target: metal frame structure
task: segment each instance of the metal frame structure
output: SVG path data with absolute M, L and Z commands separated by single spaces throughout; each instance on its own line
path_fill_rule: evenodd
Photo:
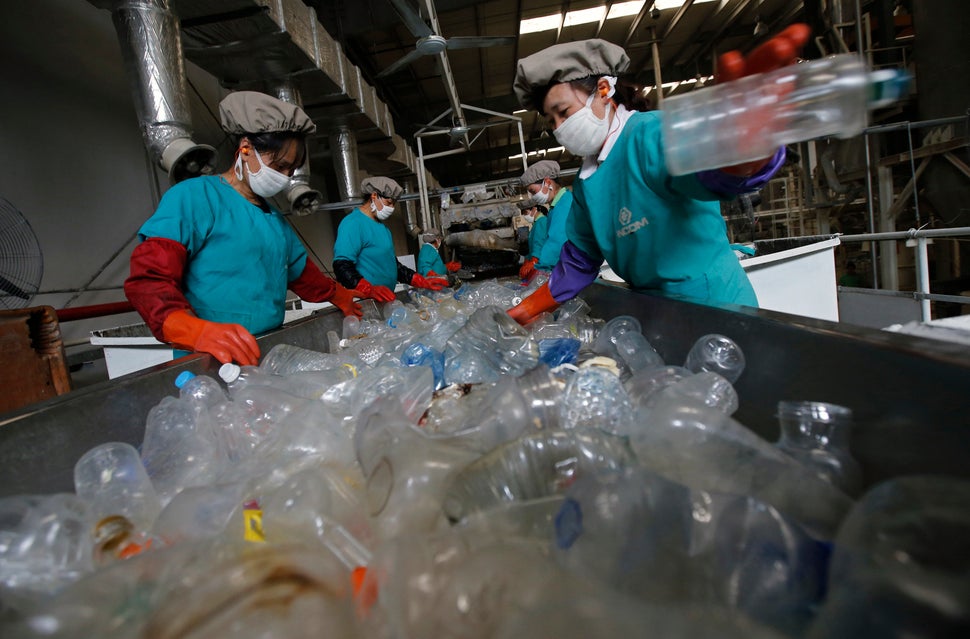
M 459 114 L 461 108 L 503 119 L 493 122 L 487 122 L 475 125 L 481 129 L 477 135 L 471 140 L 467 140 L 467 130 L 464 134 L 465 138 L 463 145 L 459 148 L 428 154 L 424 154 L 423 143 L 423 138 L 442 135 L 451 135 L 451 131 L 447 129 L 428 131 L 434 124 L 450 114 L 456 114 L 453 106 L 447 109 L 415 134 L 418 150 L 418 187 L 420 195 L 422 208 L 422 223 L 426 229 L 432 226 L 431 221 L 430 202 L 425 174 L 425 160 L 445 156 L 465 153 L 486 128 L 507 124 L 506 120 L 516 121 L 522 158 L 523 172 L 528 168 L 527 156 L 521 118 L 517 116 L 463 104 L 459 104 Z M 462 116 L 459 125 L 467 127 Z

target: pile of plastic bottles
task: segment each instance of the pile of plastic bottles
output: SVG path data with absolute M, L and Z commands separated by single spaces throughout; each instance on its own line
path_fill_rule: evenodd
M 902 477 L 867 490 L 848 445 L 853 416 L 845 406 L 779 397 L 780 441 L 769 443 L 731 417 L 740 403 L 734 384 L 744 372 L 744 354 L 728 335 L 700 335 L 684 362 L 664 361 L 633 317 L 596 318 L 579 298 L 523 329 L 504 312 L 539 285 L 487 281 L 437 293 L 412 291 L 408 301 L 368 307 L 363 319 L 347 318 L 326 353 L 278 344 L 255 366 L 224 365 L 219 378 L 182 374 L 175 393 L 151 408 L 141 449 L 117 441 L 94 447 L 76 461 L 74 494 L 28 495 L 0 499 L 0 633 L 5 637 L 336 637 L 401 638 L 736 637 L 957 636 L 969 621 L 970 481 L 944 477 Z

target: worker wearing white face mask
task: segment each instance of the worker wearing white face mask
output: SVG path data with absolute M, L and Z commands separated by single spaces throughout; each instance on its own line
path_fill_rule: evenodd
M 432 277 L 425 277 L 407 267 L 397 260 L 391 233 L 384 223 L 395 210 L 394 204 L 403 192 L 402 188 L 395 180 L 385 177 L 368 177 L 360 184 L 365 197 L 361 206 L 355 209 L 340 222 L 335 243 L 333 268 L 337 280 L 346 287 L 355 289 L 364 296 L 382 302 L 392 301 L 395 297 L 393 290 L 398 281 L 415 287 L 438 290 L 448 285 L 447 279 Z
M 560 173 L 559 163 L 548 160 L 542 160 L 529 167 L 520 178 L 520 182 L 530 192 L 532 202 L 540 206 L 546 206 L 548 210 L 545 223 L 540 224 L 538 229 L 533 227 L 537 235 L 534 242 L 530 239 L 530 255 L 523 264 L 519 273 L 521 279 L 529 279 L 535 270 L 551 271 L 558 261 L 562 247 L 567 240 L 566 231 L 569 214 L 573 200 L 573 196 L 569 189 L 561 186 L 556 180 Z
M 729 244 L 718 201 L 761 188 L 784 163 L 784 148 L 765 161 L 677 177 L 669 175 L 664 161 L 661 112 L 639 112 L 626 109 L 616 91 L 617 75 L 626 69 L 630 61 L 622 48 L 604 40 L 594 39 L 551 46 L 518 62 L 514 89 L 523 107 L 539 109 L 552 123 L 556 140 L 571 153 L 585 157 L 573 188 L 574 199 L 566 229 L 568 237 L 547 283 L 508 313 L 524 324 L 573 297 L 595 280 L 604 259 L 632 287 L 685 297 L 707 304 L 728 303 L 757 306 L 756 295 Z M 762 65 L 779 67 L 794 61 L 795 54 L 807 39 L 803 29 L 787 30 L 768 43 L 751 70 Z
M 278 327 L 283 323 L 287 288 L 310 302 L 330 301 L 346 314 L 361 315 L 360 305 L 353 301 L 354 294 L 320 272 L 281 213 L 267 200 L 286 188 L 294 171 L 306 161 L 306 136 L 316 128 L 310 118 L 297 106 L 258 92 L 243 91 L 230 94 L 219 104 L 223 129 L 237 141 L 233 165 L 221 175 L 205 175 L 179 182 L 165 193 L 155 213 L 138 231 L 143 242 L 133 251 L 124 291 L 156 337 L 183 350 L 210 353 L 223 363 L 257 364 L 260 350 L 252 334 Z

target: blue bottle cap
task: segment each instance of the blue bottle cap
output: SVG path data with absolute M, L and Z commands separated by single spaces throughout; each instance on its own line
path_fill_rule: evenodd
M 176 387 L 180 389 L 190 380 L 195 377 L 195 374 L 189 371 L 184 371 L 178 375 L 174 383 Z
M 582 519 L 582 509 L 579 503 L 575 500 L 571 498 L 566 498 L 555 518 L 556 543 L 559 548 L 565 550 L 570 548 L 583 532 Z

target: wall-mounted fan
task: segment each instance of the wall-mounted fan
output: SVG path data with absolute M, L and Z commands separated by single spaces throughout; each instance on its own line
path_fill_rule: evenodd
M 43 256 L 37 239 L 28 221 L 16 207 L 4 198 L 0 197 L 0 309 L 15 309 L 27 307 L 38 290 L 43 274 Z
M 425 9 L 431 18 L 432 26 L 428 25 L 407 0 L 389 0 L 404 24 L 417 40 L 415 49 L 393 63 L 375 76 L 381 78 L 395 73 L 423 56 L 436 55 L 446 50 L 451 50 L 511 45 L 515 43 L 516 37 L 488 37 L 464 36 L 445 38 L 438 31 L 437 18 L 432 0 L 425 0 Z

